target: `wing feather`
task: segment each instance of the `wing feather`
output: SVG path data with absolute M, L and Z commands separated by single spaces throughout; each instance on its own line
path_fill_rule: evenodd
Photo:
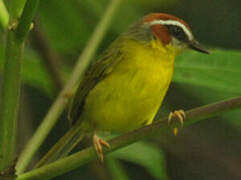
M 103 54 L 93 65 L 89 67 L 85 74 L 85 75 L 78 88 L 70 106 L 68 117 L 72 126 L 79 118 L 81 121 L 81 114 L 83 111 L 85 100 L 91 90 L 101 81 L 106 77 L 111 74 L 116 65 L 117 64 L 121 61 L 122 57 L 121 46 L 122 42 L 120 38 L 116 40 L 115 40 L 110 46 Z

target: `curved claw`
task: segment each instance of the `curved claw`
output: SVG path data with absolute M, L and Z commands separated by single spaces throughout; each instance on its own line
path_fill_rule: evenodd
M 182 110 L 177 110 L 173 112 L 170 112 L 168 119 L 168 124 L 170 124 L 173 118 L 176 117 L 178 118 L 179 122 L 180 122 L 182 127 L 183 127 L 185 116 L 186 118 L 185 112 Z M 178 128 L 175 127 L 173 130 L 174 135 L 176 136 L 178 133 Z
M 100 138 L 94 133 L 93 138 L 93 144 L 97 154 L 101 162 L 105 161 L 104 160 L 104 157 L 102 149 L 103 149 L 102 146 L 102 145 L 108 148 L 110 148 L 110 144 L 102 139 Z

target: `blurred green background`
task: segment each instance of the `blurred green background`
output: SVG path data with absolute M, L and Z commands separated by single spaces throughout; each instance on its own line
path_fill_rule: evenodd
M 181 108 L 185 110 L 228 98 L 241 95 L 241 10 L 241 1 L 235 0 L 223 0 L 215 1 L 205 0 L 201 1 L 195 0 L 190 1 L 184 0 L 123 0 L 105 37 L 98 50 L 97 56 L 122 32 L 132 23 L 141 17 L 152 12 L 163 12 L 176 15 L 189 23 L 196 38 L 206 46 L 210 48 L 212 53 L 208 56 L 189 51 L 184 53 L 176 59 L 176 67 L 173 81 L 157 118 L 167 115 L 171 111 Z M 170 133 L 162 137 L 154 137 L 145 142 L 140 142 L 108 155 L 104 164 L 94 162 L 55 179 L 84 179 L 103 180 L 107 179 L 118 180 L 148 179 L 193 180 L 211 180 L 215 179 L 224 180 L 234 180 L 241 179 L 241 109 L 200 123 L 182 129 L 176 138 Z M 21 99 L 18 144 L 18 151 L 20 151 L 37 128 L 61 88 L 67 80 L 75 63 L 100 19 L 104 13 L 110 0 L 41 0 L 35 20 L 35 27 L 26 43 L 25 48 L 22 75 L 23 81 Z M 60 138 L 69 127 L 64 113 L 35 158 L 36 161 Z M 3 57 L 5 38 L 5 34 L 1 29 L 0 34 L 0 71 L 2 76 Z

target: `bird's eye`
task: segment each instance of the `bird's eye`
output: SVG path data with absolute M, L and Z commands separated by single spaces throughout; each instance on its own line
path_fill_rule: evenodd
M 176 26 L 175 25 L 172 29 L 171 27 L 172 33 L 172 35 L 177 36 L 179 36 L 180 35 L 182 31 L 181 28 L 180 28 Z
M 168 29 L 170 34 L 177 39 L 183 41 L 187 40 L 187 36 L 181 27 L 173 25 L 171 25 L 167 26 Z

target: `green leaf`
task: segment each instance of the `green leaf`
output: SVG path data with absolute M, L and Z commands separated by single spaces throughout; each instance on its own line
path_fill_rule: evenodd
M 184 87 L 186 92 L 192 94 L 197 100 L 203 104 L 208 104 L 216 101 L 233 97 L 241 95 L 241 52 L 237 51 L 225 50 L 212 50 L 210 55 L 207 55 L 192 51 L 184 53 L 176 59 L 175 71 L 174 76 L 174 82 L 178 83 Z M 241 123 L 238 119 L 241 115 L 241 110 L 237 110 L 237 111 L 226 114 L 222 116 L 229 123 L 235 127 L 240 130 L 241 128 Z
M 110 157 L 114 157 L 115 158 L 120 159 L 134 163 L 144 167 L 153 177 L 159 180 L 164 180 L 168 179 L 166 172 L 165 161 L 164 155 L 160 148 L 149 143 L 142 142 L 138 142 L 136 143 L 128 146 L 110 154 Z
M 39 89 L 48 95 L 48 96 L 53 97 L 55 92 L 55 90 L 45 66 L 40 58 L 33 52 L 29 50 L 26 50 L 26 52 L 24 55 L 21 73 L 23 83 L 24 83 L 33 87 Z M 3 69 L 4 60 L 3 56 L 3 52 L 0 52 L 0 73 L 2 73 Z
M 55 48 L 59 53 L 66 54 L 75 51 L 79 49 L 80 47 L 84 47 L 86 42 L 94 29 L 96 22 L 91 21 L 91 15 L 87 14 L 83 15 L 81 10 L 79 6 L 77 6 L 74 2 L 70 1 L 60 0 L 54 0 L 48 1 L 44 0 L 40 2 L 39 17 L 42 27 L 45 32 L 51 47 Z
M 35 53 L 31 51 L 27 51 L 29 52 L 25 53 L 22 70 L 22 74 L 23 82 L 35 88 L 39 89 L 48 95 L 48 96 L 53 97 L 55 94 L 55 88 L 51 80 L 48 72 L 43 63 L 42 59 L 35 54 Z
M 112 179 L 119 180 L 129 180 L 128 176 L 125 171 L 121 164 L 118 160 L 108 157 L 107 159 L 106 157 L 105 163 L 110 171 L 112 178 Z
M 241 95 L 241 53 L 237 51 L 219 50 L 213 50 L 210 55 L 201 54 L 193 51 L 189 51 L 177 58 L 175 68 L 174 81 L 180 83 L 184 83 L 206 87 L 216 90 L 220 90 L 226 93 L 232 93 L 237 95 Z

